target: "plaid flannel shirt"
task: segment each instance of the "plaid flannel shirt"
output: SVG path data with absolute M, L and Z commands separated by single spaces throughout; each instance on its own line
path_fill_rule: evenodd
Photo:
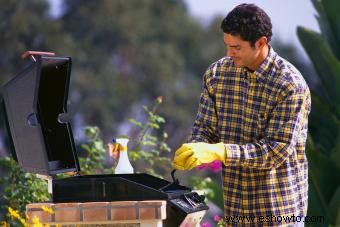
M 306 215 L 308 192 L 308 165 L 305 153 L 305 146 L 307 135 L 308 116 L 311 106 L 310 94 L 308 86 L 299 71 L 291 64 L 281 57 L 270 47 L 268 55 L 264 61 L 255 72 L 251 72 L 244 68 L 237 68 L 229 57 L 225 57 L 214 63 L 207 69 L 203 81 L 203 90 L 201 94 L 199 108 L 189 141 L 213 143 L 224 142 L 226 150 L 226 164 L 222 171 L 224 199 L 224 213 L 226 217 L 233 216 L 255 216 L 254 226 L 258 226 L 259 217 L 273 216 Z M 262 222 L 260 226 L 291 226 L 292 223 L 280 222 Z M 241 226 L 243 222 L 234 221 L 226 225 Z

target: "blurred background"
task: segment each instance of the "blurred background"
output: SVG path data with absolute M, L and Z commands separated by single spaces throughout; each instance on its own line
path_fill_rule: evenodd
M 237 0 L 176 0 L 166 1 L 144 0 L 49 0 L 33 0 L 29 1 L 9 0 L 0 0 L 0 86 L 11 79 L 27 65 L 30 61 L 21 59 L 19 55 L 28 50 L 51 51 L 60 56 L 72 56 L 71 82 L 69 93 L 68 111 L 72 117 L 72 124 L 76 145 L 88 142 L 83 127 L 96 125 L 100 130 L 100 136 L 105 144 L 121 134 L 134 138 L 139 133 L 138 128 L 129 119 L 142 122 L 148 120 L 143 111 L 143 106 L 152 107 L 157 97 L 162 96 L 162 102 L 156 112 L 166 120 L 155 133 L 160 134 L 165 132 L 170 151 L 164 155 L 170 159 L 176 149 L 186 140 L 195 117 L 200 93 L 202 76 L 208 66 L 213 62 L 224 56 L 226 52 L 220 27 L 221 20 L 233 7 L 244 2 Z M 333 91 L 332 95 L 338 96 L 337 88 L 339 80 L 333 78 L 337 83 L 325 84 L 320 76 L 323 67 L 315 66 L 313 59 L 306 49 L 310 40 L 307 34 L 313 30 L 311 35 L 324 34 L 327 29 L 320 29 L 319 23 L 326 23 L 328 19 L 333 21 L 328 24 L 337 28 L 334 33 L 339 34 L 340 21 L 334 10 L 340 5 L 334 0 L 324 5 L 319 1 L 300 0 L 273 1 L 267 0 L 253 0 L 252 2 L 263 8 L 273 20 L 273 37 L 271 44 L 278 53 L 296 66 L 305 78 L 318 101 L 319 109 L 328 111 L 311 116 L 311 134 L 309 143 L 311 154 L 316 153 L 311 165 L 323 165 L 311 167 L 320 171 L 315 175 L 316 183 L 311 183 L 313 198 L 310 207 L 316 207 L 312 214 L 328 216 L 333 224 L 339 212 L 340 194 L 340 174 L 331 176 L 332 183 L 326 187 L 322 186 L 331 173 L 339 173 L 339 103 L 332 103 L 332 98 L 327 92 Z M 208 169 L 200 171 L 194 170 L 188 173 L 177 173 L 182 184 L 196 184 L 189 180 L 189 174 L 211 179 L 214 185 L 210 189 L 215 192 L 212 205 L 212 213 L 221 214 L 222 199 L 219 187 L 221 174 Z M 0 131 L 0 156 L 4 157 L 10 155 L 5 131 L 2 124 Z M 326 36 L 319 35 L 321 42 L 325 42 L 337 60 L 333 61 L 333 65 L 339 64 L 338 44 L 328 40 Z M 165 179 L 170 179 L 170 165 L 160 173 Z M 136 171 L 143 172 L 143 164 L 139 164 Z M 299 38 L 297 31 L 297 26 L 302 26 Z M 336 16 L 324 16 L 333 12 Z M 321 168 L 329 169 L 323 174 Z M 79 154 L 83 152 L 79 146 Z M 332 90 L 328 86 L 335 86 Z M 334 70 L 330 73 L 336 74 Z

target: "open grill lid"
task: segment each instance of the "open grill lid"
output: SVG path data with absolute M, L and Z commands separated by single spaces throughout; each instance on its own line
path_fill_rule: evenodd
M 5 115 L 7 127 L 12 145 L 14 155 L 22 169 L 30 172 L 45 175 L 52 175 L 64 172 L 80 172 L 77 154 L 76 152 L 70 123 L 67 120 L 67 102 L 69 85 L 71 68 L 71 57 L 55 57 L 53 53 L 27 52 L 25 56 L 30 56 L 33 60 L 32 64 L 18 74 L 1 88 L 2 100 L 2 105 Z

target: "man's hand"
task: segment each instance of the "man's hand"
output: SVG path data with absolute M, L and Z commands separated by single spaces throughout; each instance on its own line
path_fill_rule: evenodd
M 211 144 L 200 142 L 196 143 L 186 143 L 181 146 L 176 152 L 172 164 L 175 169 L 182 170 L 189 170 L 204 163 L 210 163 L 216 160 L 219 160 L 225 163 L 225 155 L 226 157 L 225 147 L 223 143 Z

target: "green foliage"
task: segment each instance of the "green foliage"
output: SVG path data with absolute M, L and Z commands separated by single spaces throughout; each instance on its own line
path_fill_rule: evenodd
M 335 0 L 311 0 L 314 6 L 318 13 L 317 17 L 316 17 L 323 36 L 327 44 L 332 49 L 334 54 L 335 54 L 337 59 L 340 59 L 340 45 L 338 41 L 340 40 L 340 32 L 339 25 L 340 17 L 338 9 L 339 11 L 339 3 Z
M 134 125 L 139 128 L 140 132 L 136 138 L 129 138 L 133 145 L 129 149 L 129 157 L 134 161 L 138 161 L 143 163 L 143 169 L 142 171 L 161 178 L 166 174 L 164 173 L 169 173 L 171 165 L 168 155 L 171 151 L 171 150 L 166 141 L 168 137 L 167 133 L 163 131 L 159 134 L 153 134 L 155 130 L 161 130 L 161 125 L 166 122 L 164 118 L 156 113 L 158 107 L 162 102 L 162 97 L 158 97 L 155 101 L 154 105 L 151 110 L 147 106 L 143 106 L 143 110 L 147 116 L 147 119 L 145 123 L 135 120 L 137 119 L 130 118 L 129 121 Z
M 4 157 L 0 159 L 0 166 L 6 170 L 7 174 L 0 178 L 0 183 L 4 188 L 4 198 L 6 203 L 1 206 L 2 213 L 6 213 L 8 206 L 20 212 L 23 217 L 24 215 L 27 203 L 32 203 L 37 202 L 46 201 L 50 199 L 50 195 L 47 191 L 47 181 L 37 178 L 36 174 L 26 173 L 20 170 L 18 163 L 13 159 L 9 157 Z
M 103 141 L 100 137 L 100 131 L 98 127 L 94 126 L 95 127 L 88 126 L 84 128 L 85 136 L 86 136 L 88 141 L 87 143 L 81 145 L 81 149 L 82 148 L 86 154 L 81 157 L 79 157 L 79 161 L 81 172 L 83 175 L 103 173 L 112 173 L 112 170 L 110 168 L 106 168 L 103 164 L 103 162 L 105 158 L 106 151 L 105 146 Z
M 139 121 L 133 118 L 128 119 L 131 124 L 138 128 L 138 132 L 136 137 L 130 137 L 126 135 L 122 135 L 119 137 L 129 137 L 128 151 L 129 157 L 135 167 L 135 171 L 140 172 L 144 172 L 162 178 L 165 174 L 170 172 L 170 159 L 168 156 L 171 150 L 167 143 L 168 134 L 160 127 L 167 121 L 160 115 L 156 114 L 157 108 L 162 102 L 162 97 L 158 97 L 153 105 L 151 111 L 147 106 L 143 106 L 144 113 L 146 114 L 146 118 L 145 122 Z M 108 167 L 103 164 L 107 150 L 106 149 L 103 141 L 100 137 L 100 132 L 98 126 L 89 126 L 85 128 L 85 132 L 88 142 L 82 145 L 81 147 L 85 153 L 79 158 L 79 162 L 82 174 L 112 173 L 115 166 L 115 162 L 112 167 Z M 141 166 L 142 170 L 138 170 L 137 166 Z M 116 162 L 119 160 L 113 160 Z
M 194 190 L 197 190 L 201 192 L 205 195 L 207 199 L 211 201 L 215 204 L 221 208 L 223 207 L 223 200 L 220 196 L 223 192 L 222 193 L 222 188 L 220 184 L 220 182 L 215 182 L 209 177 L 204 178 L 200 177 L 191 177 L 188 184 L 192 185 Z
M 340 105 L 340 91 L 336 85 L 340 85 L 340 78 L 338 73 L 340 70 L 340 65 L 339 61 L 334 54 L 325 41 L 323 37 L 319 34 L 310 30 L 299 27 L 298 30 L 298 35 L 302 41 L 302 43 L 313 63 L 318 74 L 323 87 L 325 88 L 326 94 L 326 100 L 331 107 L 335 108 Z M 340 115 L 340 110 L 336 110 L 339 112 L 336 114 Z
M 166 132 L 163 131 L 159 134 L 153 134 L 155 130 L 161 130 L 161 125 L 165 123 L 165 119 L 156 113 L 158 107 L 162 102 L 162 98 L 158 96 L 151 110 L 146 106 L 142 106 L 147 118 L 145 122 L 138 121 L 130 117 L 129 121 L 138 128 L 139 132 L 137 136 L 133 138 L 125 135 L 120 137 L 128 137 L 130 141 L 128 145 L 130 159 L 133 163 L 133 165 L 138 165 L 138 162 L 142 164 L 143 169 L 139 172 L 145 172 L 155 176 L 162 177 L 167 173 L 169 173 L 170 159 L 167 155 L 171 150 L 166 141 L 168 137 Z M 96 126 L 87 126 L 84 130 L 88 142 L 81 145 L 82 150 L 81 155 L 79 158 L 79 162 L 82 175 L 89 174 L 112 173 L 115 166 L 115 162 L 112 167 L 104 165 L 104 162 L 106 157 L 107 149 L 100 135 L 100 129 Z
M 318 74 L 323 90 L 322 92 L 312 92 L 312 111 L 310 117 L 310 134 L 307 146 L 307 155 L 309 162 L 309 179 L 310 185 L 309 194 L 309 204 L 308 215 L 321 215 L 326 217 L 326 223 L 320 223 L 314 226 L 340 225 L 340 122 L 340 49 L 339 45 L 340 41 L 340 17 L 338 12 L 340 11 L 340 3 L 336 0 L 312 0 L 313 3 L 319 15 L 317 17 L 322 34 L 319 34 L 306 28 L 298 27 L 297 33 L 300 40 L 307 53 L 311 59 Z

